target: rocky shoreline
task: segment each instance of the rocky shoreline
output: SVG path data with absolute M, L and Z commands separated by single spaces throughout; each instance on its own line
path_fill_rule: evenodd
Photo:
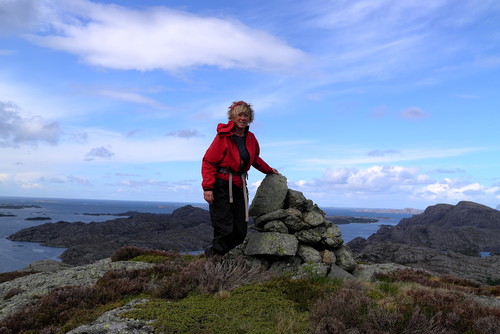
M 423 213 L 404 219 L 396 226 L 383 225 L 378 231 L 367 239 L 357 238 L 347 244 L 358 262 L 371 263 L 395 263 L 416 268 L 421 268 L 440 274 L 448 274 L 490 284 L 500 284 L 500 256 L 496 255 L 500 253 L 500 211 L 473 202 L 460 202 L 455 206 L 447 204 L 439 204 L 427 208 Z M 212 232 L 208 211 L 192 206 L 186 206 L 176 210 L 171 214 L 155 214 L 132 212 L 122 213 L 130 216 L 99 223 L 75 223 L 61 222 L 44 224 L 22 230 L 8 237 L 10 240 L 36 242 L 46 246 L 68 248 L 61 256 L 63 262 L 72 265 L 85 265 L 108 257 L 123 246 L 131 246 L 185 252 L 202 250 L 210 244 Z M 286 218 L 285 214 L 267 227 L 271 231 L 293 230 L 292 218 Z M 335 225 L 344 223 L 359 222 L 360 218 L 326 216 L 322 214 L 322 219 Z M 480 252 L 488 252 L 493 255 L 485 258 L 479 256 Z M 265 224 L 258 222 L 258 230 L 262 230 Z
M 61 256 L 62 262 L 73 265 L 79 265 L 88 264 L 98 260 L 110 257 L 117 249 L 127 246 L 131 246 L 174 251 L 196 251 L 205 248 L 211 242 L 212 232 L 208 211 L 188 205 L 175 210 L 172 214 L 156 214 L 132 212 L 128 217 L 114 219 L 103 222 L 83 223 L 71 223 L 67 222 L 47 223 L 21 230 L 9 236 L 8 239 L 14 241 L 24 241 L 40 243 L 44 246 L 68 248 Z

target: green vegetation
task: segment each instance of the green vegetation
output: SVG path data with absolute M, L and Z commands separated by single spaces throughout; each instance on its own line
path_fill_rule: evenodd
M 449 276 L 435 277 L 423 271 L 404 270 L 378 276 L 377 284 L 355 280 L 342 281 L 312 276 L 305 279 L 296 279 L 272 273 L 257 265 L 252 265 L 241 259 L 212 258 L 196 257 L 139 248 L 127 247 L 114 254 L 113 259 L 153 262 L 155 267 L 141 270 L 116 270 L 108 272 L 93 287 L 73 286 L 55 289 L 32 305 L 26 307 L 0 321 L 0 334 L 63 333 L 95 319 L 101 314 L 137 298 L 150 300 L 121 316 L 128 318 L 150 320 L 157 333 L 349 333 L 457 333 L 480 334 L 500 333 L 500 309 L 487 307 L 474 300 L 474 295 L 500 297 L 500 286 L 485 286 Z M 11 291 L 10 296 L 19 292 Z
M 161 332 L 168 333 L 268 333 L 308 333 L 308 313 L 296 311 L 296 303 L 286 298 L 284 294 L 269 287 L 253 284 L 238 288 L 226 294 L 191 294 L 185 298 L 174 302 L 166 300 L 154 300 L 142 306 L 138 310 L 122 315 L 126 317 L 137 318 L 147 320 L 155 320 L 153 326 Z M 283 319 L 293 319 L 284 325 Z

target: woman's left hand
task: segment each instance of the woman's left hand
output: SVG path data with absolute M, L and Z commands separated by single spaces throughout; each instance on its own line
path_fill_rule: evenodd
M 272 172 L 273 174 L 282 175 L 278 172 L 279 171 L 274 168 L 272 168 Z

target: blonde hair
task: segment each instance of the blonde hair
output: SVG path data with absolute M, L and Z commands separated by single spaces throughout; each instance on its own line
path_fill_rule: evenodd
M 239 115 L 241 113 L 248 113 L 249 117 L 249 123 L 251 123 L 254 119 L 254 111 L 251 104 L 247 103 L 243 101 L 234 101 L 228 109 L 227 114 L 228 115 L 228 119 L 231 120 L 235 117 Z

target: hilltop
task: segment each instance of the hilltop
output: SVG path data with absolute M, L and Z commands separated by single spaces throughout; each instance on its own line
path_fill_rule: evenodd
M 202 256 L 194 256 L 129 247 L 118 250 L 111 258 L 82 266 L 59 268 L 52 272 L 32 272 L 16 273 L 0 274 L 0 334 L 57 333 L 85 334 L 122 333 L 233 333 L 244 332 L 267 333 L 401 333 L 428 334 L 431 327 L 435 333 L 464 333 L 489 334 L 498 332 L 500 321 L 499 289 L 451 277 L 441 277 L 395 265 L 358 265 L 352 278 L 336 279 L 324 278 L 306 270 L 300 277 L 292 277 L 285 271 L 270 270 L 259 264 L 231 255 L 207 260 Z

